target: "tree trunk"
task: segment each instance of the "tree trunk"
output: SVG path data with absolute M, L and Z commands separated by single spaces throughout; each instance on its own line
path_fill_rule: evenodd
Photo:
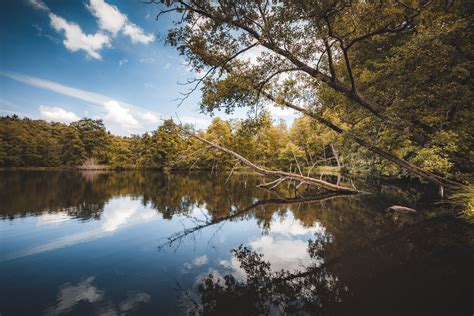
M 333 144 L 331 142 L 330 146 L 333 153 L 333 155 L 336 161 L 338 167 L 341 168 L 342 168 L 342 165 L 340 161 L 338 153 Z
M 353 194 L 360 193 L 365 193 L 354 188 L 346 187 L 335 184 L 322 180 L 313 178 L 300 174 L 278 171 L 268 170 L 256 165 L 244 157 L 231 150 L 216 144 L 193 133 L 183 130 L 184 133 L 212 147 L 213 148 L 228 154 L 232 156 L 250 168 L 257 173 L 278 179 L 263 185 L 264 187 L 272 185 L 276 186 L 286 180 L 294 180 L 304 184 L 310 185 L 328 190 L 329 191 Z
M 261 93 L 274 102 L 279 104 L 283 103 L 284 106 L 291 108 L 308 116 L 316 120 L 322 124 L 340 134 L 346 133 L 357 143 L 374 153 L 388 160 L 402 168 L 419 177 L 428 181 L 450 189 L 458 189 L 464 186 L 463 184 L 439 176 L 430 172 L 424 171 L 418 167 L 407 161 L 397 157 L 387 152 L 371 143 L 360 138 L 345 131 L 328 120 L 313 112 L 284 100 L 278 100 L 279 102 L 270 94 L 264 91 Z

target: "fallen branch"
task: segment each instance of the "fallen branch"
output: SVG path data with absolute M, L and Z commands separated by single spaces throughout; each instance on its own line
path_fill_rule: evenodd
M 206 144 L 215 149 L 228 154 L 232 156 L 239 161 L 250 168 L 257 173 L 270 177 L 277 178 L 277 181 L 270 182 L 279 184 L 285 180 L 289 181 L 293 180 L 301 183 L 325 189 L 329 191 L 355 194 L 358 193 L 366 193 L 356 189 L 338 185 L 319 179 L 320 180 L 307 176 L 288 172 L 269 170 L 256 165 L 255 164 L 239 154 L 229 149 L 216 144 L 196 134 L 181 128 L 181 131 L 189 136 L 194 138 Z M 279 179 L 283 179 L 282 181 L 278 182 Z

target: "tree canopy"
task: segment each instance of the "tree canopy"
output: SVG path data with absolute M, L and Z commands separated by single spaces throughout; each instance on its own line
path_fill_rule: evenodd
M 335 137 L 346 147 L 350 147 L 351 155 L 361 157 L 377 171 L 402 174 L 411 173 L 437 183 L 447 183 L 446 177 L 463 181 L 472 176 L 474 151 L 472 96 L 472 17 L 473 5 L 471 1 L 334 1 L 229 1 L 188 0 L 184 1 L 161 1 L 165 6 L 161 13 L 175 12 L 175 26 L 168 33 L 167 41 L 184 55 L 200 77 L 190 81 L 191 87 L 188 93 L 201 88 L 203 95 L 200 108 L 211 113 L 221 109 L 231 114 L 236 107 L 258 108 L 270 103 L 295 109 L 340 135 Z
M 183 134 L 182 129 L 194 130 L 189 126 L 180 126 L 170 119 L 164 121 L 154 132 L 126 137 L 116 136 L 107 131 L 101 120 L 82 119 L 69 125 L 8 116 L 0 118 L 0 167 L 73 167 L 80 166 L 88 159 L 92 158 L 100 164 L 113 168 L 199 169 L 231 170 L 237 163 L 230 155 L 211 150 L 200 142 Z M 233 150 L 262 166 L 287 171 L 299 165 L 304 169 L 320 166 L 335 166 L 334 160 L 315 159 L 324 153 L 330 153 L 329 147 L 331 143 L 329 138 L 315 139 L 308 145 L 300 139 L 308 127 L 306 118 L 297 119 L 290 128 L 280 122 L 274 122 L 269 113 L 265 112 L 259 124 L 252 124 L 247 120 L 233 120 L 227 121 L 215 117 L 206 130 L 196 131 L 204 138 Z M 349 166 L 353 163 L 348 160 L 344 162 Z

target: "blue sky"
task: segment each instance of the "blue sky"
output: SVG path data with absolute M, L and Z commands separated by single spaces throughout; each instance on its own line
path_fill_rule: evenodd
M 187 88 L 177 84 L 195 76 L 186 65 L 184 59 L 171 47 L 165 45 L 163 39 L 171 23 L 171 15 L 162 16 L 158 22 L 155 17 L 159 10 L 158 6 L 143 4 L 139 1 L 87 0 L 17 0 L 0 2 L 0 37 L 1 41 L 0 62 L 0 115 L 15 114 L 52 121 L 70 122 L 81 117 L 101 118 L 112 133 L 123 135 L 137 134 L 153 130 L 165 119 L 177 114 L 182 121 L 194 124 L 198 128 L 205 128 L 211 120 L 209 116 L 199 113 L 199 90 L 180 106 L 176 100 Z M 272 109 L 272 113 L 291 122 L 293 114 L 281 109 Z M 240 110 L 233 117 L 245 117 L 246 110 Z

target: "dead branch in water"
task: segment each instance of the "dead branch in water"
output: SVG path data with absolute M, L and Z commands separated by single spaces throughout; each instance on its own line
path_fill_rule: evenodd
M 248 159 L 229 149 L 214 143 L 196 134 L 181 128 L 181 131 L 187 135 L 194 138 L 215 149 L 230 155 L 245 165 L 251 168 L 255 172 L 269 177 L 276 178 L 274 181 L 260 185 L 262 187 L 269 187 L 274 188 L 285 181 L 293 181 L 310 186 L 313 186 L 324 189 L 329 191 L 354 194 L 361 193 L 366 193 L 356 189 L 338 185 L 325 181 L 321 179 L 317 179 L 299 174 L 281 171 L 269 170 L 256 165 Z

